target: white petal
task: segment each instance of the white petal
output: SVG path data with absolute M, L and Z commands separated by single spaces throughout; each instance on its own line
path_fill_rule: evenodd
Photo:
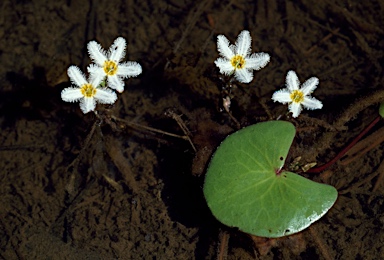
M 251 82 L 253 78 L 253 74 L 249 70 L 245 69 L 238 69 L 236 70 L 235 71 L 235 77 L 239 82 L 243 83 L 247 83 Z
M 304 99 L 302 103 L 301 104 L 307 109 L 313 110 L 316 109 L 321 109 L 323 106 L 322 102 L 313 97 L 304 97 Z
M 125 55 L 126 43 L 125 39 L 121 37 L 120 37 L 116 39 L 110 48 L 108 52 L 108 53 L 109 60 L 116 61 L 114 62 L 118 63 L 123 59 Z
M 230 46 L 230 44 L 227 38 L 223 35 L 219 35 L 217 38 L 217 46 L 218 50 L 221 55 L 229 60 L 234 56 L 234 53 L 233 46 Z
M 298 117 L 302 110 L 301 104 L 299 103 L 294 102 L 289 105 L 289 111 L 292 112 L 292 116 L 295 118 Z
M 98 86 L 102 80 L 106 77 L 106 74 L 103 68 L 99 66 L 94 64 L 90 64 L 87 68 L 88 72 L 90 75 L 90 81 L 93 86 Z
M 288 89 L 282 89 L 275 92 L 274 93 L 272 97 L 272 99 L 275 103 L 276 101 L 285 104 L 291 102 L 292 102 L 290 95 L 290 93 Z
M 105 74 L 103 67 L 96 64 L 90 64 L 87 68 L 88 73 L 91 74 L 97 74 L 101 72 L 103 72 Z
M 133 77 L 137 76 L 142 73 L 142 68 L 140 64 L 136 62 L 130 61 L 128 62 L 120 63 L 118 66 L 117 75 L 125 78 L 128 77 Z
M 251 39 L 250 32 L 246 30 L 243 30 L 239 35 L 236 41 L 236 45 L 235 43 L 236 49 L 236 54 L 238 54 L 244 57 L 245 57 L 250 54 L 251 50 Z
M 61 95 L 62 100 L 68 102 L 73 102 L 77 101 L 83 97 L 83 95 L 80 90 L 80 88 L 76 88 L 70 87 L 71 88 L 66 88 L 62 90 Z
M 85 76 L 80 69 L 76 66 L 70 66 L 67 72 L 70 79 L 72 83 L 80 87 L 83 85 L 88 83 L 85 78 Z
M 298 78 L 295 72 L 294 71 L 290 71 L 287 73 L 286 80 L 286 85 L 287 87 L 290 91 L 291 92 L 295 90 L 298 90 L 299 88 L 300 83 Z
M 227 75 L 229 75 L 234 72 L 234 67 L 232 65 L 229 60 L 223 58 L 219 58 L 214 62 L 216 66 L 220 69 L 220 73 Z
M 301 87 L 301 90 L 305 96 L 310 95 L 316 88 L 319 82 L 319 79 L 315 77 L 312 77 L 303 83 Z
M 245 59 L 245 68 L 250 69 L 258 70 L 264 67 L 269 63 L 270 59 L 270 58 L 269 54 L 265 53 L 255 53 L 250 56 L 246 58 Z
M 96 103 L 94 98 L 92 97 L 84 97 L 80 102 L 80 107 L 84 114 L 94 110 L 96 106 Z
M 101 45 L 96 42 L 96 41 L 92 41 L 88 43 L 87 48 L 91 59 L 96 63 L 101 66 L 103 66 L 105 61 L 107 60 L 107 57 L 105 51 L 101 46 Z
M 105 88 L 98 88 L 94 97 L 95 97 L 97 101 L 103 104 L 112 104 L 117 100 L 117 96 L 115 92 L 109 89 Z
M 108 77 L 108 87 L 113 88 L 111 89 L 115 89 L 120 93 L 124 91 L 124 83 L 122 79 L 116 75 L 113 75 Z

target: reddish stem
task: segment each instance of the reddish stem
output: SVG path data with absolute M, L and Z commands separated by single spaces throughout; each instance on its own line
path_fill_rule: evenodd
M 332 160 L 325 164 L 321 166 L 309 169 L 307 172 L 310 173 L 318 173 L 323 171 L 332 165 L 337 161 L 350 149 L 374 126 L 378 123 L 381 118 L 381 116 L 379 116 L 373 120 L 358 136 L 353 139 L 351 143 L 347 146 L 335 157 Z

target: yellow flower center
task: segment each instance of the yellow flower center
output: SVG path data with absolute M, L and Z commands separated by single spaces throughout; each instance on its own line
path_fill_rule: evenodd
M 113 61 L 108 60 L 104 62 L 104 64 L 103 68 L 106 74 L 110 76 L 114 75 L 117 71 L 117 64 Z
M 239 55 L 235 55 L 230 61 L 232 66 L 236 69 L 242 69 L 245 65 L 246 62 L 244 58 L 242 57 L 244 56 Z
M 96 88 L 95 88 L 90 84 L 84 84 L 81 88 L 81 94 L 82 92 L 83 96 L 88 97 L 93 97 L 96 93 Z
M 304 100 L 304 95 L 302 91 L 298 90 L 294 90 L 290 95 L 291 100 L 296 103 L 302 103 Z

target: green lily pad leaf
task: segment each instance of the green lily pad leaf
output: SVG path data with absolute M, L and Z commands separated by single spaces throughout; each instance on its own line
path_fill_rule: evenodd
M 381 102 L 379 109 L 379 113 L 382 118 L 384 118 L 384 101 L 382 104 Z
M 238 228 L 242 231 L 253 235 L 265 237 L 280 237 L 296 233 L 306 228 L 325 214 L 335 202 L 338 194 L 336 189 L 331 186 L 314 182 L 294 173 L 281 170 L 284 163 L 295 134 L 295 128 L 291 123 L 283 121 L 269 121 L 250 126 L 233 133 L 224 140 L 213 155 L 207 171 L 203 190 L 208 205 L 215 217 L 225 225 Z

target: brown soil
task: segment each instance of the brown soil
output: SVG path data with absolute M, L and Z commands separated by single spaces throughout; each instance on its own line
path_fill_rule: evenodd
M 323 110 L 306 111 L 296 120 L 291 120 L 299 129 L 290 160 L 301 155 L 303 164 L 315 161 L 324 164 L 377 116 L 377 98 L 367 96 L 383 87 L 383 1 L 281 1 L 193 1 L 189 0 L 149 1 L 17 1 L 5 0 L 1 2 L 0 29 L 0 121 L 2 128 L 0 135 L 0 257 L 6 259 L 215 259 L 221 241 L 229 239 L 228 246 L 221 247 L 230 259 L 384 259 L 384 194 L 379 181 L 383 151 L 379 141 L 366 153 L 347 163 L 339 163 L 320 175 L 306 174 L 309 178 L 335 185 L 341 194 L 334 207 L 321 219 L 298 236 L 271 242 L 261 241 L 256 248 L 251 237 L 223 226 L 212 217 L 201 193 L 206 163 L 218 143 L 228 134 L 236 130 L 236 126 L 227 114 L 219 110 L 220 99 L 218 70 L 212 62 L 217 58 L 216 36 L 223 33 L 233 42 L 242 29 L 251 31 L 253 51 L 270 53 L 271 61 L 265 68 L 255 73 L 255 79 L 249 84 L 239 85 L 234 91 L 232 112 L 242 127 L 276 117 L 286 112 L 286 106 L 271 102 L 270 97 L 274 91 L 283 87 L 287 70 L 294 69 L 302 81 L 316 75 L 321 81 L 313 96 L 324 102 Z M 127 38 L 127 59 L 139 62 L 143 67 L 143 74 L 126 82 L 126 89 L 112 108 L 99 107 L 102 123 L 91 113 L 84 115 L 77 104 L 63 102 L 60 98 L 61 89 L 69 86 L 66 70 L 72 64 L 85 69 L 89 62 L 85 44 L 96 38 L 106 49 L 118 35 Z M 190 131 L 196 154 L 187 140 L 145 130 L 114 120 L 110 116 L 180 135 L 185 135 L 175 119 L 182 121 Z M 358 109 L 343 113 L 352 103 Z M 94 130 L 89 143 L 85 139 Z

